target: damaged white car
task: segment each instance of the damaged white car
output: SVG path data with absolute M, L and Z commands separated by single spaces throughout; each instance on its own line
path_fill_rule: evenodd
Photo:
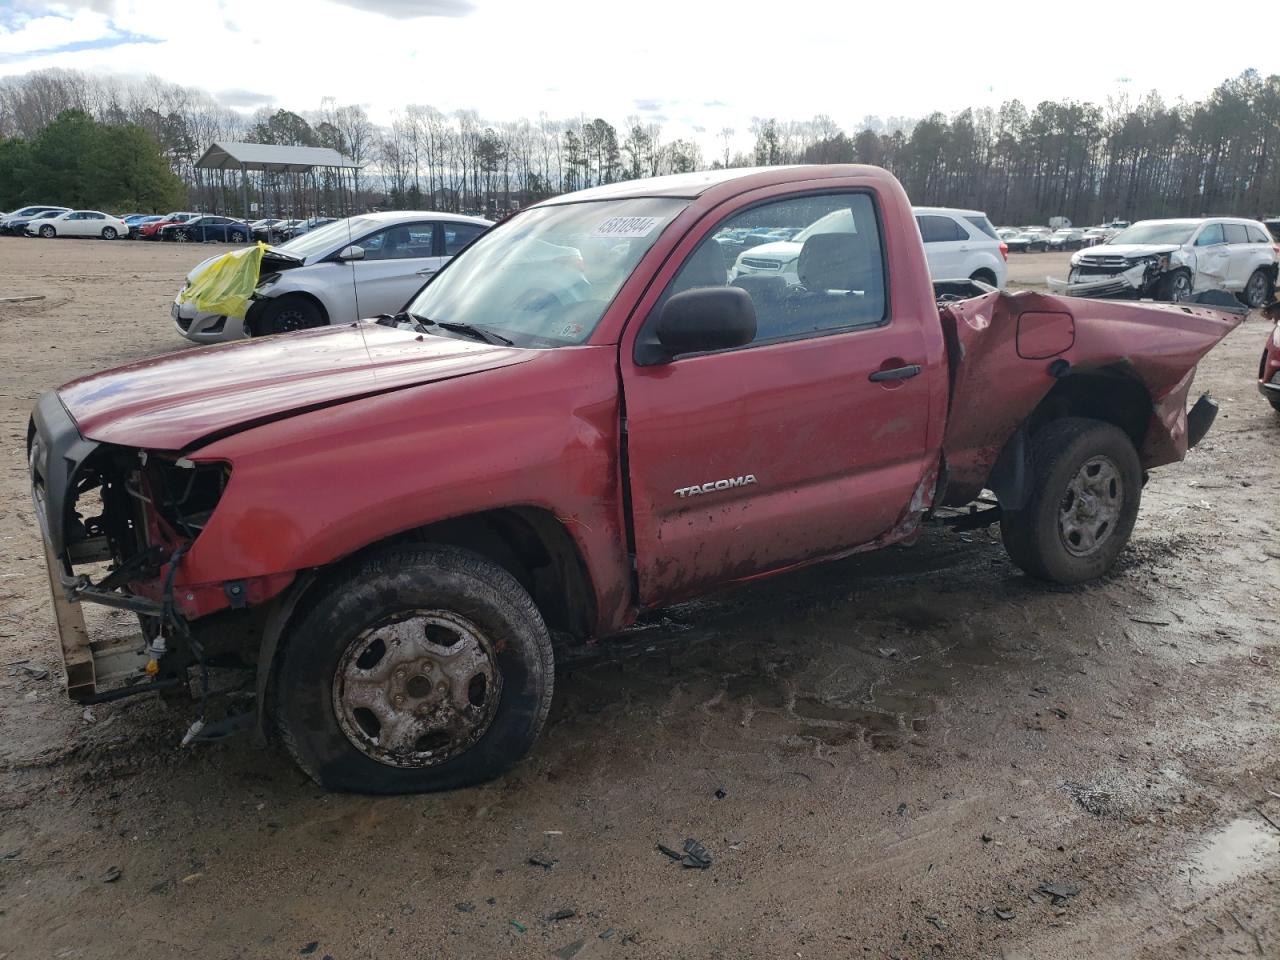
M 1070 296 L 1142 299 L 1180 302 L 1206 290 L 1221 290 L 1235 295 L 1253 309 L 1266 303 L 1277 284 L 1277 262 L 1280 250 L 1260 222 L 1238 218 L 1205 218 L 1140 221 L 1122 231 L 1106 243 L 1074 253 L 1068 280 L 1046 278 L 1051 292 Z

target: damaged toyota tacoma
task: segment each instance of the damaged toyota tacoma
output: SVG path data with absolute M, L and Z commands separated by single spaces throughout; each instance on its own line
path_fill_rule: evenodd
M 253 672 L 253 709 L 195 721 L 187 737 L 204 740 L 244 725 L 279 739 L 309 776 L 328 788 L 378 792 L 441 790 L 493 778 L 530 750 L 546 718 L 553 692 L 553 635 L 566 644 L 616 634 L 642 611 L 813 562 L 913 541 L 927 522 L 1000 526 L 1009 555 L 1032 578 L 1075 585 L 1106 573 L 1130 539 L 1148 469 L 1179 461 L 1207 430 L 1217 409 L 1206 396 L 1186 409 L 1197 362 L 1239 322 L 1239 313 L 1197 305 L 1110 303 L 995 290 L 967 280 L 933 283 L 907 195 L 887 171 L 856 165 L 705 172 L 603 186 L 543 202 L 493 228 L 440 271 L 394 316 L 162 356 L 80 379 L 40 397 L 28 430 L 28 456 L 71 698 L 85 704 L 147 692 L 208 698 L 210 669 L 236 666 Z M 798 231 L 818 222 L 787 275 L 733 275 L 743 236 L 757 230 Z M 112 635 L 85 621 L 90 602 L 137 614 L 138 635 Z

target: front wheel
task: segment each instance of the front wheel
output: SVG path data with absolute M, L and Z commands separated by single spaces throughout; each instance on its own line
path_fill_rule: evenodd
M 299 295 L 290 295 L 272 299 L 263 311 L 262 317 L 250 331 L 251 335 L 270 335 L 320 327 L 325 325 L 326 319 L 320 307 L 309 298 Z
M 1257 309 L 1263 306 L 1267 301 L 1271 282 L 1266 272 L 1258 268 L 1250 277 L 1242 293 L 1241 300 L 1252 309 Z
M 50 225 L 44 225 L 39 228 L 39 233 L 42 238 L 51 239 L 56 236 L 56 231 L 54 227 Z
M 453 547 L 431 545 L 396 547 L 350 565 L 315 594 L 315 602 L 288 633 L 275 676 L 273 706 L 278 733 L 297 763 L 315 781 L 325 788 L 366 793 L 409 793 L 458 788 L 495 778 L 527 753 L 539 735 L 551 705 L 554 667 L 549 633 L 530 596 L 508 571 L 473 553 Z
M 232 232 L 230 235 L 230 243 L 243 243 L 245 239 L 244 234 L 239 232 Z
M 1179 269 L 1161 278 L 1157 284 L 1156 293 L 1157 300 L 1175 303 L 1187 301 L 1191 299 L 1193 287 L 1191 277 L 1187 271 Z
M 1066 418 L 1049 423 L 1032 437 L 1033 487 L 1027 503 L 1020 510 L 1004 512 L 1001 521 L 1002 539 L 1011 558 L 1026 573 L 1042 580 L 1074 585 L 1100 576 L 1110 569 L 1131 536 L 1141 500 L 1142 471 L 1138 455 L 1130 438 L 1113 424 L 1085 418 Z

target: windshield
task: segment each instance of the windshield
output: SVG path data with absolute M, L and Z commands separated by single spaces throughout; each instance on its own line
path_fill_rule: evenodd
M 305 258 L 340 243 L 358 241 L 375 223 L 367 218 L 355 217 L 348 220 L 339 220 L 314 229 L 275 248 L 301 258 Z
M 590 336 L 619 289 L 667 225 L 687 204 L 686 200 L 666 198 L 635 198 L 536 207 L 483 234 L 420 292 L 407 308 L 412 315 L 439 323 L 465 323 L 496 331 L 523 346 L 548 347 L 582 343 Z
M 1110 245 L 1139 244 L 1160 244 L 1164 243 L 1181 245 L 1187 242 L 1198 225 L 1198 222 L 1178 221 L 1154 221 L 1138 224 L 1123 230 L 1110 240 Z

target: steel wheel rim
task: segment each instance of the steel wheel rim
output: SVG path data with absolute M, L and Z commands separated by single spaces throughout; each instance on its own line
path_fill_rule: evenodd
M 1058 522 L 1059 534 L 1064 547 L 1073 556 L 1083 557 L 1093 554 L 1113 536 L 1120 520 L 1125 494 L 1124 482 L 1118 467 L 1109 457 L 1095 456 L 1084 462 L 1068 484 L 1059 505 Z
M 1173 298 L 1174 302 L 1180 302 L 1186 300 L 1190 294 L 1190 283 L 1189 278 L 1184 274 L 1180 273 L 1174 278 L 1173 285 Z
M 401 768 L 434 767 L 462 754 L 480 740 L 491 726 L 501 696 L 501 676 L 491 640 L 470 620 L 449 610 L 412 610 L 364 630 L 345 648 L 335 673 L 332 692 L 333 709 L 346 738 L 359 751 L 380 764 Z

